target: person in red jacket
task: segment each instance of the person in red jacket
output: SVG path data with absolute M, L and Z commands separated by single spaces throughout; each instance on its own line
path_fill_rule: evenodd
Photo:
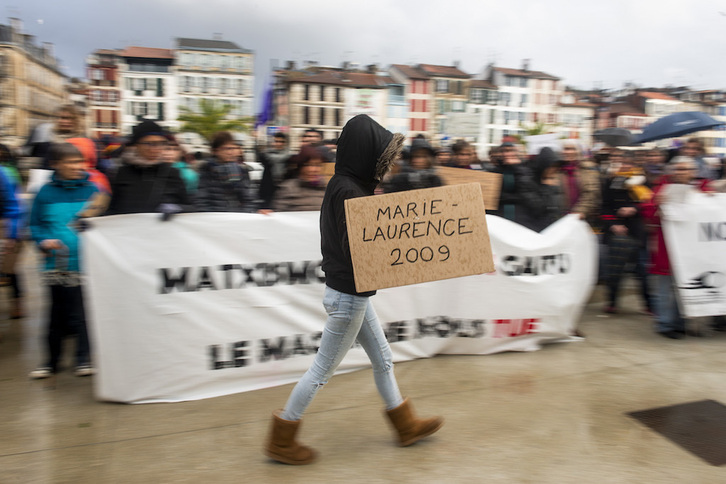
M 655 188 L 652 199 L 642 205 L 642 213 L 651 228 L 652 245 L 650 273 L 654 275 L 657 294 L 655 308 L 655 331 L 662 336 L 673 339 L 682 339 L 685 334 L 685 322 L 680 312 L 676 298 L 675 287 L 660 218 L 660 205 L 668 201 L 676 201 L 687 191 L 679 188 L 693 184 L 697 173 L 697 165 L 692 158 L 684 156 L 677 156 L 668 164 L 667 171 Z M 706 185 L 702 184 L 701 189 Z

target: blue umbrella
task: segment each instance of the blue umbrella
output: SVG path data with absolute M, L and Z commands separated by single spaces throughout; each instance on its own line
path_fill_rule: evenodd
M 716 120 L 703 112 L 679 112 L 664 117 L 645 127 L 642 133 L 636 137 L 635 142 L 640 143 L 662 139 L 678 137 L 694 132 L 706 130 L 726 124 Z

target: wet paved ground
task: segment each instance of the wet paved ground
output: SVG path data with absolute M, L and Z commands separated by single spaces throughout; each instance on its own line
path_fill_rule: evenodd
M 719 333 L 673 341 L 654 334 L 634 295 L 626 296 L 620 315 L 602 316 L 597 289 L 579 327 L 587 338 L 579 343 L 551 345 L 535 353 L 508 353 L 486 356 L 446 356 L 397 364 L 397 377 L 405 395 L 410 397 L 421 414 L 441 414 L 447 419 L 444 428 L 429 440 L 405 449 L 394 446 L 369 370 L 335 377 L 313 402 L 303 424 L 301 439 L 319 451 L 320 461 L 304 468 L 273 464 L 260 453 L 271 411 L 283 404 L 291 388 L 286 386 L 187 403 L 136 405 L 100 403 L 93 400 L 92 378 L 78 378 L 65 371 L 53 381 L 30 381 L 26 374 L 40 363 L 41 318 L 45 310 L 38 280 L 26 251 L 27 318 L 17 321 L 5 320 L 5 303 L 0 308 L 0 483 L 71 482 L 77 483 L 256 482 L 366 482 L 426 483 L 477 482 L 536 483 L 726 483 L 726 468 L 712 466 L 627 415 L 630 412 L 708 399 L 726 404 L 726 334 Z

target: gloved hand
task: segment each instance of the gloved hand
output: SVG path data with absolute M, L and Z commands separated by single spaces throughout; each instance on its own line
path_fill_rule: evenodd
M 168 203 L 164 203 L 159 206 L 159 210 L 162 215 L 162 221 L 168 221 L 176 214 L 182 212 L 182 207 L 177 204 Z
M 91 222 L 88 219 L 84 218 L 79 218 L 75 223 L 75 228 L 77 232 L 83 232 L 91 228 L 92 226 Z

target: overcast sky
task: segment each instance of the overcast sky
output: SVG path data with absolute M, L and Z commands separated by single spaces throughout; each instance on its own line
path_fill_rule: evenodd
M 339 0 L 3 0 L 2 24 L 10 17 L 22 18 L 26 32 L 37 36 L 38 42 L 52 42 L 67 75 L 85 77 L 85 56 L 98 48 L 119 48 L 131 45 L 172 48 L 176 37 L 211 38 L 216 34 L 256 53 L 256 81 L 258 94 L 269 76 L 271 62 L 314 60 L 327 65 L 338 65 L 344 60 L 366 64 L 417 63 L 451 65 L 457 60 L 464 71 L 477 75 L 489 61 L 503 67 L 520 67 L 523 59 L 531 59 L 530 68 L 561 77 L 567 84 L 583 88 L 602 87 L 614 89 L 628 80 L 642 86 L 687 85 L 697 89 L 726 88 L 726 0 L 466 0 L 368 0 L 361 2 Z

